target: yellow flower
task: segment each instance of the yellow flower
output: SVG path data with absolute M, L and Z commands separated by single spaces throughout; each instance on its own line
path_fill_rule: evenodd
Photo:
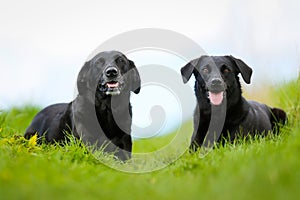
M 2 128 L 0 126 L 0 132 L 2 132 Z
M 29 143 L 28 143 L 30 147 L 32 147 L 36 146 L 37 142 L 37 134 L 36 134 L 29 139 Z

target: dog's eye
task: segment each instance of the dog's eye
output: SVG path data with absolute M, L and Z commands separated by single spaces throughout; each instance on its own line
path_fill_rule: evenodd
M 119 57 L 120 58 L 117 58 L 116 62 L 121 64 L 125 63 L 125 60 L 123 58 Z
M 105 62 L 106 61 L 102 58 L 100 58 L 94 63 L 97 65 L 104 64 Z
M 203 68 L 202 71 L 204 73 L 209 73 L 209 69 L 207 68 Z
M 226 68 L 223 70 L 223 73 L 229 73 L 230 71 L 230 69 Z

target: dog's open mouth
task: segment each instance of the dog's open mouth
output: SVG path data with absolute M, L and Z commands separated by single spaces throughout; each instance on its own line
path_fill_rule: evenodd
M 119 95 L 120 93 L 120 83 L 116 81 L 109 81 L 111 82 L 107 82 L 106 85 L 107 89 L 105 93 L 107 94 L 105 95 Z
M 209 91 L 208 93 L 208 97 L 210 100 L 211 104 L 216 105 L 220 105 L 222 102 L 224 97 L 224 93 L 223 91 L 216 93 Z

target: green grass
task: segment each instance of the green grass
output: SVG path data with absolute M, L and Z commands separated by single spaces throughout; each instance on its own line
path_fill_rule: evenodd
M 57 145 L 35 145 L 33 141 L 24 140 L 21 136 L 34 115 L 39 109 L 35 107 L 14 108 L 0 113 L 0 199 L 149 199 L 298 199 L 300 195 L 300 127 L 299 123 L 300 117 L 300 79 L 272 88 L 271 96 L 272 104 L 284 108 L 288 113 L 289 125 L 284 128 L 278 136 L 270 135 L 264 138 L 258 137 L 247 140 L 240 139 L 231 144 L 217 147 L 206 156 L 202 158 L 199 152 L 193 153 L 185 152 L 181 157 L 164 168 L 157 171 L 139 174 L 122 172 L 102 164 L 103 160 L 111 166 L 123 167 L 130 164 L 123 164 L 106 155 L 100 155 L 98 160 L 77 141 L 73 141 L 64 147 Z M 137 153 L 154 152 L 171 142 L 176 144 L 156 156 L 163 157 L 163 161 L 168 162 L 180 147 L 192 129 L 190 122 L 182 126 L 178 133 L 184 137 L 177 141 L 175 133 L 164 137 L 134 141 L 133 151 Z M 145 167 L 156 164 L 150 160 L 144 163 Z

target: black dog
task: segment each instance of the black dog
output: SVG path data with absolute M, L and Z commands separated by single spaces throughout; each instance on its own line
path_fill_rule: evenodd
M 29 138 L 35 134 L 47 142 L 59 142 L 67 140 L 66 133 L 71 131 L 74 136 L 82 139 L 85 144 L 89 145 L 93 145 L 99 148 L 105 148 L 104 150 L 108 152 L 114 152 L 116 156 L 123 160 L 130 158 L 131 154 L 132 144 L 130 133 L 131 131 L 132 115 L 130 101 L 130 90 L 139 94 L 141 81 L 139 74 L 133 62 L 125 57 L 122 53 L 115 51 L 102 52 L 93 57 L 90 61 L 86 62 L 79 73 L 77 81 L 78 95 L 71 103 L 62 103 L 49 106 L 44 109 L 37 114 L 30 125 L 27 129 L 24 137 Z
M 194 130 L 191 142 L 191 148 L 195 148 L 204 144 L 211 120 L 212 114 L 212 109 L 214 109 L 218 112 L 218 116 L 214 116 L 213 120 L 218 120 L 222 115 L 226 116 L 223 121 L 224 125 L 220 130 L 223 137 L 229 136 L 230 142 L 239 135 L 245 136 L 249 134 L 251 135 L 258 134 L 265 134 L 269 131 L 273 130 L 277 127 L 278 123 L 284 124 L 287 119 L 286 113 L 282 110 L 277 108 L 271 108 L 264 104 L 253 101 L 248 101 L 243 98 L 238 75 L 240 72 L 246 84 L 249 84 L 252 73 L 252 69 L 243 62 L 243 61 L 232 56 L 201 56 L 200 58 L 193 60 L 184 66 L 181 70 L 181 73 L 185 84 L 190 78 L 193 73 L 196 79 L 195 86 L 195 93 L 197 100 L 197 104 L 194 116 Z M 225 110 L 220 108 L 225 105 Z

